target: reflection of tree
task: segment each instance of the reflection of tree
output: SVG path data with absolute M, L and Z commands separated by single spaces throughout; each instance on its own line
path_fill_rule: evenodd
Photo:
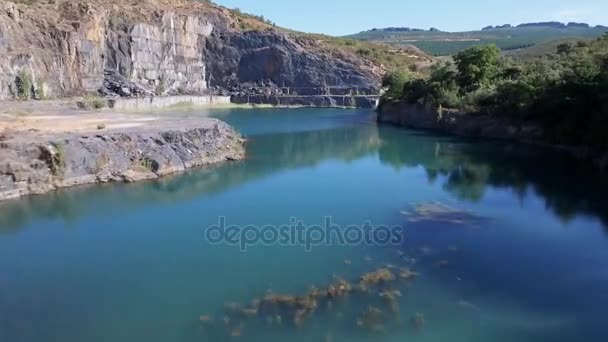
M 444 188 L 462 198 L 474 201 L 478 201 L 483 198 L 485 187 L 485 183 L 488 177 L 489 169 L 488 165 L 463 165 L 448 172 L 448 178 Z
M 104 216 L 123 211 L 135 209 L 142 206 L 183 201 L 205 194 L 212 194 L 287 169 L 310 167 L 330 158 L 348 161 L 356 159 L 376 151 L 379 145 L 378 128 L 372 125 L 363 125 L 354 127 L 279 134 L 256 135 L 248 145 L 248 161 L 228 163 L 218 167 L 211 167 L 192 170 L 184 174 L 163 178 L 159 180 L 118 186 L 105 185 L 63 190 L 40 196 L 30 197 L 0 204 L 0 232 L 15 231 L 35 218 L 58 218 L 64 221 L 71 221 L 78 217 L 96 212 Z
M 608 203 L 604 198 L 608 190 L 608 180 L 596 170 L 590 167 L 587 162 L 577 160 L 557 151 L 526 145 L 497 142 L 480 142 L 470 143 L 462 140 L 388 128 L 380 131 L 381 140 L 380 157 L 382 161 L 397 168 L 421 166 L 425 168 L 430 182 L 436 182 L 439 176 L 445 176 L 444 189 L 463 199 L 477 201 L 482 200 L 486 187 L 510 188 L 522 199 L 529 188 L 545 199 L 546 205 L 565 222 L 577 215 L 583 214 L 597 216 L 608 227 Z

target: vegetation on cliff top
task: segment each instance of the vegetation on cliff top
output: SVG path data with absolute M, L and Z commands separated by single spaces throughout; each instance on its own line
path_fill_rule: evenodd
M 576 43 L 567 42 L 559 45 L 553 54 L 522 60 L 501 56 L 500 51 L 495 45 L 475 46 L 459 53 L 450 62 L 434 65 L 428 78 L 413 77 L 405 71 L 388 74 L 384 79 L 384 86 L 388 87 L 384 100 L 397 99 L 413 103 L 425 103 L 444 108 L 456 108 L 464 112 L 510 117 L 519 121 L 534 121 L 542 124 L 545 129 L 548 141 L 559 144 L 590 146 L 604 150 L 608 150 L 608 137 L 605 133 L 608 129 L 608 34 L 592 42 L 580 41 Z
M 432 62 L 432 58 L 420 50 L 408 48 L 396 48 L 383 43 L 366 41 L 342 37 L 337 37 L 319 34 L 301 32 L 292 30 L 278 26 L 271 20 L 261 15 L 256 15 L 244 12 L 238 8 L 230 9 L 217 5 L 208 0 L 196 0 L 228 10 L 236 17 L 239 24 L 239 28 L 246 31 L 249 30 L 262 31 L 266 30 L 277 31 L 292 35 L 314 39 L 329 50 L 336 50 L 354 54 L 364 59 L 368 60 L 380 68 L 386 70 L 396 70 L 406 68 L 413 72 L 421 72 L 428 68 Z

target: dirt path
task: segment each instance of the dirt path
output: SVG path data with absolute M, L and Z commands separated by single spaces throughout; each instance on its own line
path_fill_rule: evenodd
M 14 132 L 25 131 L 47 133 L 70 132 L 87 132 L 99 130 L 105 130 L 122 129 L 135 127 L 152 126 L 163 120 L 170 120 L 158 114 L 140 113 L 119 113 L 106 110 L 92 111 L 84 111 L 77 109 L 73 101 L 2 101 L 0 105 L 0 132 Z

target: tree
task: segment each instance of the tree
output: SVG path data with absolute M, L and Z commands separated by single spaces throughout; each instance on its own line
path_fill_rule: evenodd
M 493 80 L 496 76 L 498 72 L 501 52 L 495 45 L 488 45 L 484 46 L 474 46 L 457 54 L 454 58 L 459 74 L 458 77 L 458 82 L 463 91 L 473 91 Z

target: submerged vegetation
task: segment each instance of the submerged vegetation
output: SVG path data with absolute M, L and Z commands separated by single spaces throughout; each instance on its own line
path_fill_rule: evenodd
M 262 297 L 254 299 L 249 303 L 225 303 L 224 310 L 220 324 L 216 324 L 214 316 L 206 314 L 199 317 L 206 331 L 216 338 L 223 336 L 239 337 L 248 324 L 256 324 L 258 320 L 265 321 L 268 328 L 272 327 L 289 326 L 300 328 L 309 320 L 331 312 L 334 319 L 347 320 L 344 312 L 339 311 L 339 306 L 343 305 L 350 300 L 349 307 L 357 304 L 363 306 L 362 311 L 354 320 L 354 326 L 365 331 L 375 333 L 386 333 L 387 326 L 400 321 L 398 297 L 402 296 L 401 289 L 406 290 L 409 282 L 413 281 L 419 274 L 407 268 L 398 268 L 392 264 L 361 275 L 354 283 L 337 276 L 334 282 L 326 287 L 319 288 L 314 286 L 307 292 L 303 294 L 277 294 L 270 291 Z M 419 332 L 424 326 L 423 314 L 417 313 L 410 320 L 412 329 Z
M 518 60 L 502 56 L 500 51 L 495 45 L 475 46 L 456 54 L 451 61 L 433 66 L 429 76 L 425 78 L 416 77 L 405 71 L 387 74 L 382 85 L 388 88 L 383 100 L 399 100 L 411 103 L 422 103 L 442 108 L 452 108 L 468 113 L 478 113 L 511 118 L 515 120 L 539 122 L 544 127 L 547 140 L 552 143 L 587 146 L 603 150 L 608 149 L 608 137 L 605 133 L 608 128 L 608 35 L 591 42 L 566 42 L 559 45 L 554 53 L 540 57 Z

